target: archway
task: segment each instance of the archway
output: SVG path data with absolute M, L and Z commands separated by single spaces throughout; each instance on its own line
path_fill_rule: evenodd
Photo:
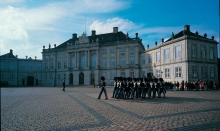
M 30 86 L 34 86 L 34 77 L 32 76 L 28 76 L 27 79 L 27 85 Z
M 82 85 L 84 84 L 84 74 L 81 72 L 80 71 L 79 78 L 79 84 Z
M 93 85 L 94 85 L 94 81 L 95 81 L 94 77 L 94 73 L 91 73 L 90 76 L 90 84 Z
M 73 74 L 71 72 L 69 75 L 69 84 L 73 84 Z

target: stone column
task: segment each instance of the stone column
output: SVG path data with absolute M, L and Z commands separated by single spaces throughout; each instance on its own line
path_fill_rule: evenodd
M 99 63 L 98 65 L 99 61 L 99 52 L 97 48 L 96 53 L 96 57 L 97 55 L 96 59 L 96 63 L 97 69 L 98 67 Z
M 90 50 L 88 50 L 88 67 L 90 67 Z
M 129 57 L 128 50 L 129 52 L 128 47 L 126 47 L 126 54 L 125 52 L 126 58 L 126 65 L 128 66 L 130 64 L 129 61 Z
M 76 69 L 77 65 L 77 62 L 76 64 L 77 57 L 76 59 L 77 55 L 76 57 L 77 53 L 75 51 L 75 57 L 74 55 L 75 61 L 74 65 Z
M 135 65 L 138 65 L 139 61 L 138 54 L 139 56 L 139 52 L 138 47 L 135 47 Z
M 79 54 L 80 52 L 78 50 L 77 55 L 77 68 L 79 68 Z

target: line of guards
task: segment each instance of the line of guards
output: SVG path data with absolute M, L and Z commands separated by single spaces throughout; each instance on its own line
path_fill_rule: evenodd
M 121 99 L 134 99 L 135 97 L 138 98 L 146 98 L 146 95 L 148 95 L 148 98 L 151 98 L 151 94 L 153 93 L 152 97 L 156 97 L 156 93 L 158 94 L 158 98 L 162 97 L 161 96 L 161 93 L 163 93 L 163 97 L 165 98 L 166 89 L 164 87 L 163 79 L 161 78 L 155 78 L 151 79 L 145 78 L 133 78 L 129 77 L 127 78 L 119 77 L 115 77 L 114 80 L 115 80 L 114 85 L 113 95 L 112 98 Z

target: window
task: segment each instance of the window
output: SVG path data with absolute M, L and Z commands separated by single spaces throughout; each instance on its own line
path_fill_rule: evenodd
M 92 68 L 95 68 L 96 66 L 96 55 L 92 55 Z
M 0 62 L 0 67 L 1 71 L 3 69 L 5 69 L 5 63 L 4 62 Z
M 50 63 L 50 68 L 53 69 L 53 63 Z
M 73 69 L 75 66 L 75 62 L 76 64 L 75 57 L 72 57 L 71 66 Z
M 66 74 L 63 75 L 64 81 L 66 78 Z
M 45 75 L 45 80 L 47 80 L 47 75 Z
M 68 55 L 67 54 L 63 54 L 63 56 L 65 59 Z
M 86 59 L 85 55 L 82 55 L 81 58 L 81 63 L 80 67 L 82 68 L 86 66 Z
M 192 57 L 196 57 L 196 46 L 194 45 L 192 45 Z
M 103 49 L 102 52 L 102 54 L 106 54 L 107 53 L 106 49 Z
M 125 58 L 123 58 L 125 57 L 121 58 L 121 66 L 125 66 Z
M 126 52 L 126 48 L 125 47 L 121 47 L 123 48 L 120 48 L 120 52 Z
M 53 58 L 53 55 L 51 55 L 50 58 Z
M 156 52 L 156 62 L 160 62 L 160 52 Z
M 203 46 L 201 49 L 201 58 L 205 58 L 205 48 Z
M 110 76 L 111 80 L 114 80 L 115 74 L 115 72 L 111 72 L 111 78 Z
M 111 67 L 114 67 L 115 65 L 115 59 L 113 58 L 110 59 Z
M 165 68 L 165 78 L 170 78 L 170 69 L 169 68 Z
M 134 78 L 134 72 L 130 72 L 130 77 L 133 78 Z
M 61 54 L 58 54 L 58 58 L 61 58 Z
M 45 55 L 45 59 L 48 59 L 50 57 L 46 56 Z
M 215 58 L 213 56 L 213 51 L 212 47 L 209 51 L 210 56 L 210 60 L 211 59 Z
M 102 67 L 106 67 L 107 66 L 107 62 L 106 59 L 102 59 Z
M 180 46 L 175 46 L 175 58 L 181 58 L 181 46 L 179 45 Z
M 130 51 L 135 51 L 135 47 L 130 47 Z
M 205 66 L 202 66 L 204 67 L 200 67 L 202 68 L 201 73 L 202 77 L 205 78 L 207 77 L 207 70 Z
M 121 77 L 125 77 L 125 72 L 123 70 L 121 73 Z
M 110 53 L 114 53 L 115 51 L 114 47 L 113 49 L 112 47 L 110 50 Z
M 20 63 L 20 69 L 23 70 L 24 68 L 24 63 Z
M 4 80 L 4 74 L 1 74 L 0 79 L 0 80 Z
M 170 50 L 169 49 L 165 49 L 164 52 L 164 58 L 165 60 L 169 60 L 170 58 Z
M 45 63 L 45 69 L 48 69 L 48 63 Z
M 107 79 L 106 74 L 106 72 L 102 72 L 102 76 L 106 77 L 104 78 Z
M 58 64 L 58 67 L 56 68 L 61 69 L 61 62 L 56 63 Z
M 160 70 L 156 70 L 156 77 L 158 78 L 162 77 L 160 75 L 160 73 L 161 75 Z
M 54 75 L 50 74 L 50 80 L 53 80 L 53 76 Z
M 152 64 L 152 55 L 150 54 L 148 59 L 148 63 L 151 64 Z
M 134 57 L 130 57 L 130 65 L 134 65 Z
M 194 66 L 192 69 L 192 71 L 193 77 L 197 77 L 197 67 Z
M 9 69 L 14 69 L 15 67 L 14 63 L 9 63 Z
M 61 78 L 59 73 L 58 76 L 58 80 L 62 79 Z
M 14 74 L 10 74 L 9 77 L 10 82 L 11 81 L 14 80 Z
M 64 69 L 68 68 L 67 67 L 67 62 L 64 62 Z
M 181 67 L 175 67 L 175 77 L 181 77 Z
M 41 64 L 37 64 L 37 69 L 40 70 L 41 70 Z
M 142 65 L 145 65 L 145 56 L 142 56 Z
M 32 70 L 33 65 L 30 63 L 29 66 L 29 70 Z
M 210 77 L 213 78 L 214 78 L 214 68 L 212 67 L 210 71 Z
M 145 71 L 142 71 L 142 77 L 145 77 Z

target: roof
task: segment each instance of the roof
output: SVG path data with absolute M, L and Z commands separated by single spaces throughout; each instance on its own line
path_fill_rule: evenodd
M 1 56 L 0 57 L 1 58 L 12 58 L 19 59 L 11 53 L 6 53 L 8 54 L 5 54 Z
M 88 38 L 90 42 L 98 40 L 97 39 L 98 37 L 99 43 L 103 44 L 102 43 L 121 40 L 132 39 L 128 37 L 127 39 L 127 35 L 126 35 L 122 32 L 120 31 L 116 33 L 109 33 L 96 35 L 92 36 L 88 36 Z M 70 39 L 56 47 L 56 49 L 60 48 L 64 48 L 67 47 L 67 43 L 70 43 L 75 44 L 76 40 L 79 40 L 79 38 L 74 39 L 72 38 Z
M 210 40 L 212 39 L 206 38 L 205 37 L 200 35 L 196 35 L 196 34 L 190 31 L 187 31 L 183 30 L 181 31 L 175 35 L 174 34 L 174 38 L 170 37 L 172 38 L 170 38 L 166 41 L 165 42 L 171 41 L 173 39 L 179 38 L 183 36 L 184 36 L 184 32 L 187 36 L 191 36 L 205 39 Z

